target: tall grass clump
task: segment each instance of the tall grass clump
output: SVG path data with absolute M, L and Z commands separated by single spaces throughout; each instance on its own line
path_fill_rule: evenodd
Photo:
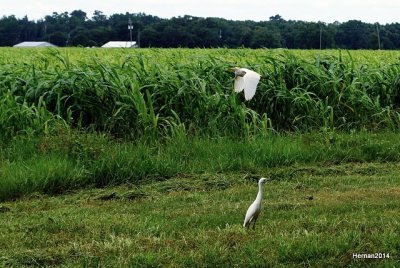
M 305 59 L 298 56 L 294 53 L 286 52 L 277 57 L 267 56 L 265 69 L 266 81 L 261 85 L 260 101 L 254 101 L 251 107 L 259 113 L 266 112 L 271 119 L 275 128 L 283 130 L 335 130 L 386 129 L 397 130 L 399 126 L 398 100 L 400 87 L 399 80 L 400 65 L 395 62 L 391 63 L 382 62 L 378 64 L 369 62 L 361 63 L 352 57 L 349 51 L 345 55 L 339 50 L 336 55 L 316 55 L 314 59 Z M 377 79 L 380 75 L 381 79 Z
M 68 127 L 64 119 L 49 110 L 43 95 L 38 96 L 34 102 L 30 101 L 23 96 L 17 93 L 19 89 L 16 87 L 12 87 L 8 88 L 0 88 L 0 141 L 5 143 L 15 136 L 20 134 L 33 135 L 38 135 L 47 134 L 57 127 L 62 125 Z

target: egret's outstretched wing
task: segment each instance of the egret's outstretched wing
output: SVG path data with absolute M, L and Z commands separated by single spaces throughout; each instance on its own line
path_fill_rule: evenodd
M 244 90 L 245 100 L 249 100 L 252 99 L 255 94 L 257 86 L 259 82 L 261 76 L 257 73 L 253 71 L 247 69 L 246 74 L 244 77 Z
M 241 92 L 244 88 L 245 83 L 245 79 L 243 77 L 239 76 L 238 75 L 235 79 L 234 84 L 234 89 L 236 93 Z

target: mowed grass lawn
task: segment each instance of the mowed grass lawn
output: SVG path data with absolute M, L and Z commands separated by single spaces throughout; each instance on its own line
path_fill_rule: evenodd
M 300 266 L 327 267 L 341 266 L 362 267 L 370 266 L 400 267 L 400 163 L 351 163 L 338 165 L 299 165 L 261 170 L 259 174 L 233 173 L 182 175 L 163 181 L 149 182 L 139 186 L 129 185 L 99 189 L 84 189 L 57 196 L 33 194 L 16 201 L 3 202 L 0 206 L 0 266 L 11 267 L 46 266 L 81 267 L 138 267 L 142 266 L 161 267 L 204 267 Z M 255 198 L 257 190 L 256 181 L 261 175 L 272 178 L 266 185 L 262 211 L 255 230 L 245 230 L 242 225 L 246 209 Z M 354 253 L 383 253 L 386 259 L 353 259 Z

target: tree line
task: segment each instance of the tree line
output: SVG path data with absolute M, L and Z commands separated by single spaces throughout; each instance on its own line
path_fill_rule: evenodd
M 59 46 L 100 46 L 109 41 L 130 41 L 130 35 L 127 22 L 131 20 L 133 40 L 141 47 L 206 47 L 224 47 L 233 48 L 240 47 L 259 48 L 264 47 L 268 48 L 327 49 L 333 48 L 352 49 L 400 49 L 400 23 L 394 23 L 382 25 L 367 23 L 357 20 L 351 20 L 342 23 L 336 22 L 332 23 L 285 20 L 279 15 L 272 16 L 267 21 L 236 21 L 219 18 L 205 18 L 186 15 L 169 19 L 165 19 L 142 13 L 135 13 L 115 14 L 107 16 L 101 11 L 96 10 L 90 18 L 81 10 L 76 10 L 72 12 L 54 13 L 36 21 L 29 20 L 27 16 L 19 18 L 13 15 L 0 17 L 0 46 L 11 46 L 23 41 L 47 41 Z

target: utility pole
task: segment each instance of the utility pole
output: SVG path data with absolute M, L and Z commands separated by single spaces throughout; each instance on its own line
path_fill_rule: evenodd
M 68 32 L 67 40 L 66 41 L 66 45 L 64 46 L 68 47 L 70 39 L 71 33 L 72 32 Z
M 140 47 L 140 29 L 138 28 L 137 38 L 138 44 L 137 45 L 139 49 Z
M 45 21 L 44 26 L 44 35 L 46 38 L 47 34 L 47 24 Z
M 319 37 L 320 51 L 322 48 L 322 23 L 320 26 L 320 37 Z
M 377 33 L 378 43 L 378 49 L 380 50 L 381 49 L 380 38 L 380 33 L 379 24 L 377 21 L 376 26 Z
M 128 27 L 130 34 L 130 49 L 132 46 L 132 33 L 133 27 L 132 23 L 131 18 L 129 18 L 128 23 Z

